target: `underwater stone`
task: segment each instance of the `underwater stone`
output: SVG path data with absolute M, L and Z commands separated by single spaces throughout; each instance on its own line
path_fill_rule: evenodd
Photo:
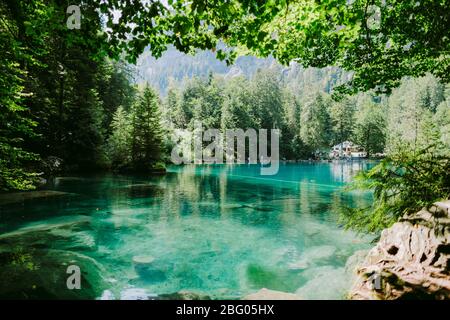
M 322 261 L 326 261 L 333 258 L 336 252 L 336 248 L 328 245 L 322 246 L 316 246 L 306 250 L 302 255 L 302 257 L 299 261 L 289 264 L 289 269 L 294 270 L 300 270 L 308 268 L 310 266 Z
M 139 288 L 129 288 L 121 292 L 120 300 L 153 300 L 157 298 L 157 295 L 148 293 L 145 289 Z
M 151 256 L 136 256 L 132 258 L 135 270 L 141 280 L 148 283 L 165 281 L 166 277 L 164 272 L 154 264 L 155 258 Z
M 140 265 L 150 265 L 154 262 L 155 258 L 152 256 L 135 256 L 132 258 L 133 262 L 134 263 Z
M 4 205 L 17 203 L 21 203 L 27 200 L 42 198 L 54 197 L 59 196 L 72 195 L 71 193 L 61 192 L 59 191 L 43 190 L 41 191 L 29 191 L 25 192 L 7 193 L 0 195 L 0 205 Z
M 100 300 L 115 300 L 115 297 L 113 293 L 109 290 L 105 290 L 104 292 L 103 290 L 102 296 L 101 294 Z
M 202 294 L 189 291 L 180 291 L 175 293 L 167 294 L 162 294 L 158 296 L 159 301 L 160 300 L 212 300 L 209 296 Z
M 341 299 L 345 296 L 345 288 L 351 276 L 345 272 L 345 268 L 337 268 L 330 266 L 323 266 L 320 267 L 308 269 L 306 274 L 307 278 L 312 278 L 296 291 L 296 294 L 308 299 L 316 300 Z
M 20 251 L 0 252 L 0 259 L 2 263 L 0 270 L 0 299 L 96 299 L 101 293 L 106 285 L 103 276 L 105 272 L 102 266 L 95 260 L 85 255 L 69 251 L 61 250 L 41 250 L 23 249 Z M 67 268 L 71 265 L 75 265 L 79 267 L 81 272 L 80 290 L 68 290 L 66 282 L 68 277 Z M 21 258 L 17 260 L 19 254 Z
M 279 291 L 266 289 L 267 288 L 262 288 L 262 289 L 254 293 L 248 295 L 243 298 L 243 300 L 302 300 L 301 296 L 300 296 L 296 294 Z
M 54 232 L 54 229 L 61 228 L 65 228 L 80 224 L 87 223 L 91 221 L 90 217 L 75 215 L 77 216 L 66 216 L 58 217 L 37 222 L 33 222 L 26 225 L 14 231 L 0 235 L 0 239 L 3 239 L 15 237 L 20 237 L 25 235 L 29 233 L 45 231 L 49 231 Z
M 345 266 L 346 272 L 347 272 L 353 275 L 355 273 L 357 266 L 361 264 L 364 260 L 368 253 L 368 250 L 357 250 L 353 255 L 348 258 L 346 263 Z
M 91 233 L 84 231 L 80 232 L 77 232 L 73 234 L 73 238 L 71 242 L 68 247 L 72 249 L 78 249 L 95 250 L 96 246 L 96 241 L 94 237 Z

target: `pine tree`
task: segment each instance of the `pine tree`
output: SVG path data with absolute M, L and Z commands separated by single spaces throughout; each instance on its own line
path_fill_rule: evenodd
M 108 153 L 113 169 L 123 169 L 127 167 L 130 163 L 131 159 L 131 126 L 130 119 L 129 115 L 125 112 L 123 107 L 121 105 L 114 114 L 112 119 L 111 128 L 112 134 L 108 141 Z
M 25 167 L 32 161 L 37 159 L 37 155 L 30 152 L 23 148 L 23 142 L 25 138 L 34 137 L 33 130 L 36 123 L 29 118 L 27 109 L 23 103 L 23 78 L 26 74 L 19 69 L 19 64 L 14 61 L 15 57 L 25 58 L 20 51 L 18 44 L 4 33 L 2 28 L 0 28 L 0 59 L 2 62 L 2 69 L 0 73 L 0 191 L 15 189 L 33 189 L 34 174 L 28 171 Z
M 301 116 L 300 136 L 307 146 L 313 151 L 317 152 L 325 149 L 331 146 L 331 124 L 328 107 L 331 103 L 331 98 L 327 95 L 321 92 L 316 92 L 306 100 L 302 107 Z
M 159 108 L 159 98 L 154 90 L 146 85 L 132 109 L 131 116 L 132 135 L 131 140 L 131 148 L 132 166 L 134 170 L 143 171 L 155 168 L 160 160 L 162 155 L 163 139 L 163 132 L 161 124 L 161 114 Z
M 355 115 L 355 130 L 354 137 L 355 142 L 364 148 L 369 156 L 374 153 L 383 152 L 385 145 L 386 125 L 385 114 L 383 105 L 377 104 L 373 102 L 372 97 L 368 95 L 364 95 L 360 100 L 358 110 Z
M 414 79 L 405 79 L 402 83 L 400 87 L 394 90 L 388 100 L 389 105 L 387 127 L 386 133 L 387 135 L 387 148 L 388 153 L 394 152 L 399 148 L 406 143 L 410 144 L 413 148 L 419 147 L 420 141 L 422 139 L 421 134 L 422 120 L 426 117 L 435 112 L 440 103 L 444 100 L 444 87 L 434 78 L 430 76 Z
M 440 130 L 442 143 L 445 145 L 447 150 L 450 150 L 450 95 L 448 98 L 439 105 L 436 112 L 434 116 L 434 122 L 439 126 Z
M 250 95 L 251 99 L 249 101 L 251 108 L 253 114 L 259 124 L 259 128 L 266 129 L 272 129 L 276 128 L 279 129 L 283 126 L 283 105 L 281 84 L 278 76 L 275 70 L 270 69 L 266 70 L 259 70 L 255 75 L 251 82 L 250 89 L 251 90 Z
M 336 101 L 332 103 L 330 110 L 330 116 L 332 124 L 332 143 L 337 144 L 341 143 L 347 140 L 350 140 L 353 132 L 354 121 L 355 105 L 351 99 L 345 99 L 341 101 Z
M 224 96 L 221 115 L 221 126 L 223 131 L 227 130 L 225 129 L 241 128 L 245 130 L 256 127 L 255 120 L 256 120 L 252 113 L 250 102 L 249 103 L 250 98 L 249 81 L 243 77 L 236 77 L 227 81 L 224 91 Z

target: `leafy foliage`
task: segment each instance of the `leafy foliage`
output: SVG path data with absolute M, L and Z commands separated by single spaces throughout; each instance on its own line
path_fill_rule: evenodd
M 375 103 L 372 96 L 366 96 L 360 97 L 359 107 L 355 115 L 354 132 L 354 141 L 366 150 L 368 157 L 376 153 L 381 153 L 384 151 L 386 136 L 386 106 L 383 104 Z
M 21 69 L 18 60 L 31 62 L 29 58 L 23 54 L 20 47 L 20 43 L 11 38 L 5 31 L 6 26 L 3 22 L 0 26 L 0 58 L 2 62 L 2 70 L 0 73 L 0 190 L 21 189 L 34 189 L 33 185 L 36 175 L 30 172 L 27 168 L 32 162 L 38 158 L 36 154 L 25 150 L 23 146 L 24 139 L 34 136 L 33 129 L 36 124 L 30 117 L 26 109 L 23 105 L 23 101 L 25 97 L 23 76 L 25 76 L 25 72 Z
M 414 152 L 407 148 L 400 150 L 383 160 L 377 166 L 366 172 L 362 172 L 357 176 L 353 186 L 354 189 L 373 190 L 374 204 L 369 208 L 347 209 L 344 213 L 344 219 L 348 227 L 352 227 L 362 231 L 377 231 L 390 225 L 395 222 L 406 213 L 412 213 L 429 206 L 434 202 L 440 199 L 446 199 L 450 197 L 450 153 L 439 144 L 433 144 Z
M 140 171 L 144 172 L 156 169 L 163 169 L 164 165 L 160 161 L 163 156 L 163 144 L 164 132 L 162 126 L 162 120 L 159 108 L 160 101 L 158 96 L 154 90 L 149 86 L 145 86 L 139 94 L 131 110 L 127 111 L 122 107 L 119 107 L 115 113 L 111 125 L 112 134 L 108 142 L 108 152 L 112 166 L 115 170 L 130 171 Z
M 331 124 L 328 109 L 331 103 L 331 98 L 323 93 L 317 92 L 307 99 L 302 109 L 301 118 L 303 124 L 300 130 L 300 135 L 303 141 L 314 150 L 321 150 L 331 146 Z
M 82 4 L 83 22 L 80 30 L 72 31 L 66 27 L 66 11 L 68 3 L 61 1 L 1 1 L 0 6 L 0 24 L 1 50 L 0 57 L 2 68 L 0 75 L 0 190 L 23 189 L 33 189 L 38 176 L 35 172 L 51 174 L 46 162 L 47 158 L 59 158 L 63 160 L 65 169 L 76 170 L 87 170 L 107 167 L 108 163 L 104 148 L 104 143 L 110 133 L 103 129 L 109 127 L 112 115 L 120 104 L 128 109 L 133 99 L 134 90 L 130 82 L 129 72 L 123 64 L 106 61 L 105 38 L 99 31 L 103 26 L 95 6 L 91 5 L 86 2 Z
M 331 139 L 333 145 L 338 144 L 344 141 L 350 140 L 353 136 L 354 128 L 356 103 L 348 99 L 343 101 L 337 102 L 333 102 L 329 108 L 330 121 L 332 126 Z
M 424 76 L 428 71 L 448 82 L 450 61 L 449 53 L 450 39 L 447 27 L 450 19 L 448 1 L 409 1 L 397 0 L 388 2 L 380 0 L 366 1 L 361 0 L 293 1 L 262 1 L 256 0 L 206 1 L 202 0 L 186 1 L 168 1 L 168 6 L 161 1 L 142 2 L 136 1 L 132 3 L 116 0 L 98 4 L 102 13 L 108 17 L 110 50 L 116 55 L 125 49 L 131 62 L 135 61 L 144 48 L 150 46 L 153 56 L 160 57 L 170 44 L 184 53 L 193 52 L 196 48 L 216 51 L 217 57 L 231 63 L 239 53 L 254 53 L 261 56 L 273 56 L 282 63 L 297 61 L 304 66 L 324 67 L 330 65 L 335 65 L 355 72 L 354 77 L 340 89 L 345 92 L 360 90 L 376 89 L 380 92 L 386 92 L 398 85 L 403 76 Z M 113 23 L 113 14 L 118 11 L 122 13 L 117 23 Z M 221 43 L 226 44 L 227 48 L 220 48 Z
M 163 132 L 161 125 L 161 115 L 159 109 L 159 98 L 154 90 L 150 87 L 146 86 L 132 109 L 131 116 L 131 126 L 132 130 L 131 139 L 132 168 L 139 170 L 151 169 L 156 162 L 160 159 L 162 146 Z
M 116 169 L 120 170 L 127 167 L 131 161 L 131 138 L 132 130 L 130 118 L 129 114 L 125 112 L 124 108 L 120 106 L 113 115 L 113 119 L 111 123 L 111 129 L 112 133 L 108 141 L 108 155 L 110 159 L 112 167 Z

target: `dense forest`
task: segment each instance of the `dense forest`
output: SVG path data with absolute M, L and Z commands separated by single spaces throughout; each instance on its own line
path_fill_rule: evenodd
M 289 14 L 281 15 L 285 2 L 277 6 L 246 3 L 238 11 L 235 7 L 203 8 L 196 1 L 193 10 L 186 13 L 182 1 L 175 3 L 172 12 L 156 1 L 144 9 L 145 4 L 138 2 L 124 10 L 122 2 L 112 1 L 109 5 L 88 1 L 82 5 L 83 17 L 81 30 L 70 30 L 66 25 L 68 2 L 50 1 L 0 1 L 0 59 L 2 63 L 0 80 L 0 190 L 33 189 L 45 177 L 53 175 L 56 171 L 131 170 L 162 170 L 171 146 L 171 132 L 177 128 L 192 128 L 194 120 L 201 120 L 206 128 L 281 128 L 281 159 L 308 159 L 324 153 L 334 144 L 350 140 L 364 147 L 370 156 L 386 152 L 388 156 L 382 171 L 372 171 L 371 179 L 379 182 L 380 190 L 400 189 L 404 193 L 401 203 L 388 204 L 396 209 L 390 218 L 449 194 L 448 176 L 450 137 L 450 92 L 446 84 L 448 61 L 440 52 L 445 52 L 444 24 L 433 13 L 423 23 L 434 27 L 435 36 L 425 46 L 422 40 L 430 36 L 426 28 L 415 43 L 407 41 L 416 36 L 407 29 L 389 29 L 394 41 L 385 41 L 388 34 L 376 37 L 379 28 L 370 28 L 360 33 L 355 22 L 361 13 L 365 19 L 368 11 L 357 0 L 350 9 L 330 9 L 327 4 L 311 7 L 304 12 L 331 12 L 334 20 L 347 19 L 348 28 L 329 35 L 336 25 L 310 24 L 304 34 L 291 31 L 304 20 L 294 18 L 298 5 Z M 187 64 L 162 72 L 165 67 L 149 69 L 141 56 L 140 64 L 147 75 L 138 74 L 127 62 L 135 62 L 150 45 L 152 55 L 160 58 L 169 44 L 184 53 L 208 49 L 229 64 L 236 62 L 234 70 L 219 64 L 216 72 Z M 236 47 L 246 46 L 248 53 L 274 57 L 266 60 L 235 59 L 238 52 L 221 47 L 222 40 Z M 398 174 L 396 167 L 409 161 L 414 163 L 410 179 L 389 180 Z M 391 27 L 391 18 L 417 7 L 383 7 L 388 18 L 382 22 Z M 420 193 L 418 180 L 433 182 L 425 196 Z M 121 23 L 112 23 L 112 7 L 124 13 Z M 366 54 L 365 44 L 379 54 L 377 60 Z M 154 90 L 147 84 L 136 84 L 147 77 L 153 78 Z M 272 33 L 282 23 L 287 23 L 283 34 Z M 156 21 L 163 27 L 144 29 L 145 25 Z M 262 17 L 249 23 L 246 19 L 248 14 Z M 210 22 L 214 30 L 199 23 L 201 19 Z M 385 208 L 387 199 L 382 197 L 379 208 Z M 296 50 L 299 43 L 312 50 Z M 147 9 L 148 16 L 134 13 Z M 212 53 L 200 53 L 200 60 L 208 56 Z M 236 29 L 220 26 L 234 23 Z M 409 26 L 410 22 L 401 20 L 397 23 Z M 368 61 L 362 64 L 359 57 L 367 57 Z M 275 60 L 288 64 L 282 68 Z M 405 203 L 404 198 L 419 199 Z M 132 31 L 129 23 L 139 26 Z M 164 28 L 176 30 L 166 33 Z
M 131 81 L 133 76 L 127 64 L 110 60 L 101 52 L 104 48 L 86 40 L 96 35 L 100 22 L 92 7 L 86 7 L 83 18 L 89 20 L 81 32 L 73 32 L 65 27 L 66 3 L 60 1 L 24 3 L 1 2 L 0 10 L 1 51 L 2 71 L 0 75 L 1 88 L 0 167 L 0 189 L 32 189 L 42 175 L 52 175 L 54 170 L 81 171 L 111 168 L 116 150 L 110 151 L 108 147 L 118 138 L 111 133 L 117 124 L 112 115 L 120 108 L 134 113 L 133 132 L 134 163 L 140 163 L 139 159 L 148 155 L 145 138 L 147 128 L 143 127 L 142 108 L 150 108 L 149 113 L 157 110 L 156 95 L 148 90 L 137 91 Z M 23 21 L 23 15 L 27 15 L 27 21 Z M 98 39 L 102 45 L 101 37 L 97 35 Z
M 350 140 L 364 147 L 370 156 L 387 151 L 395 152 L 400 142 L 404 144 L 409 143 L 416 146 L 429 142 L 433 126 L 448 146 L 449 117 L 448 101 L 450 90 L 431 75 L 416 79 L 405 79 L 400 86 L 389 95 L 378 95 L 372 92 L 362 93 L 336 100 L 330 92 L 330 79 L 337 76 L 335 72 L 330 76 L 319 73 L 305 85 L 295 77 L 285 77 L 281 66 L 274 66 L 256 72 L 253 77 L 238 76 L 230 77 L 217 75 L 189 80 L 181 87 L 177 86 L 169 87 L 163 110 L 164 121 L 173 129 L 186 128 L 193 129 L 194 121 L 202 121 L 206 128 L 257 128 L 277 128 L 281 130 L 281 159 L 308 159 L 321 152 L 325 158 L 331 146 Z M 305 75 L 298 72 L 297 77 Z

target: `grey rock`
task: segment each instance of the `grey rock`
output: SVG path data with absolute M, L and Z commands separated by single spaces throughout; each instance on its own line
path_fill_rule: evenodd
M 157 295 L 149 293 L 144 289 L 138 288 L 129 288 L 121 292 L 120 300 L 154 300 L 157 296 Z
M 113 293 L 109 290 L 104 290 L 100 298 L 100 300 L 115 300 L 115 297 Z
M 401 220 L 382 232 L 381 237 L 377 245 L 370 250 L 364 261 L 357 269 L 357 279 L 349 295 L 350 299 L 406 299 L 415 298 L 450 299 L 450 200 L 436 203 L 429 209 L 423 209 L 417 213 L 405 215 Z
M 243 300 L 302 300 L 301 296 L 300 296 L 296 294 L 279 291 L 272 290 L 264 288 L 262 288 L 262 289 L 254 293 L 248 295 L 243 298 Z

